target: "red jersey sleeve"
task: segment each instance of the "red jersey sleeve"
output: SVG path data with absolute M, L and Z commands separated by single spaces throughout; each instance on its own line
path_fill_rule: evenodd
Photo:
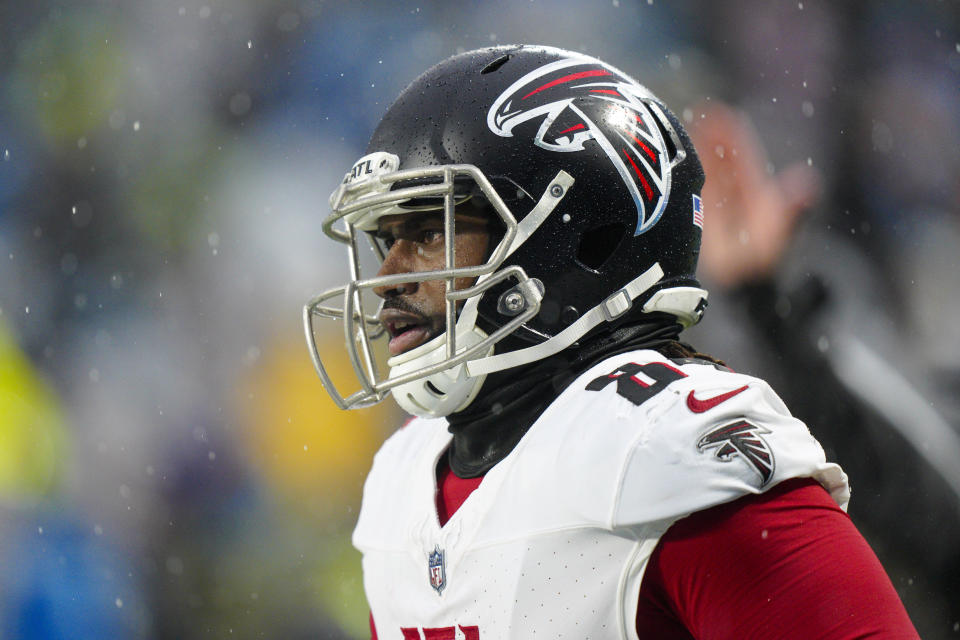
M 691 515 L 675 523 L 662 538 L 650 560 L 641 586 L 637 623 L 640 636 L 670 639 L 804 640 L 813 637 L 829 640 L 860 638 L 915 639 L 919 637 L 893 587 L 872 550 L 850 521 L 818 483 L 809 479 L 796 479 L 784 482 L 761 495 L 753 495 Z

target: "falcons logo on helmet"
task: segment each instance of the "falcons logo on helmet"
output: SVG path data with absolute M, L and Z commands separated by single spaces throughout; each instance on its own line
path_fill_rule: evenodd
M 534 119 L 543 119 L 533 143 L 544 149 L 559 152 L 581 152 L 586 142 L 592 139 L 598 144 L 623 180 L 636 205 L 638 218 L 634 235 L 639 235 L 651 229 L 661 217 L 669 197 L 672 167 L 684 159 L 685 153 L 676 132 L 650 92 L 618 71 L 595 60 L 572 58 L 550 63 L 523 76 L 500 95 L 490 108 L 487 118 L 488 127 L 497 135 L 511 137 L 516 126 Z M 676 153 L 670 159 L 662 130 L 670 136 Z
M 774 467 L 774 458 L 771 450 L 760 434 L 771 433 L 767 429 L 756 426 L 746 421 L 739 421 L 714 429 L 701 438 L 696 446 L 701 452 L 707 449 L 717 447 L 716 457 L 726 462 L 730 461 L 736 455 L 743 457 L 761 476 L 761 487 L 767 483 L 773 475 Z

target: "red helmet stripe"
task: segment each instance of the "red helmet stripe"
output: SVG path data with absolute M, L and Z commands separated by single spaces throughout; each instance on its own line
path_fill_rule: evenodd
M 653 193 L 651 188 L 644 176 L 642 172 L 630 156 L 626 148 L 622 150 L 627 159 L 630 163 L 639 179 L 649 200 L 653 198 Z
M 533 95 L 556 85 L 587 77 L 611 75 L 609 71 L 598 69 L 571 74 L 551 81 L 535 89 L 529 93 L 523 96 L 522 100 L 527 98 Z
M 585 127 L 583 123 L 579 123 L 579 124 L 573 126 L 560 132 L 556 135 L 562 135 L 562 134 L 577 130 L 584 129 Z
M 652 161 L 656 161 L 656 156 L 652 150 L 645 144 L 635 136 L 631 136 L 633 139 L 643 150 L 650 158 Z

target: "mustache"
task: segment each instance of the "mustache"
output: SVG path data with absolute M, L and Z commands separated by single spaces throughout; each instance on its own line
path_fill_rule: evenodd
M 444 313 L 436 314 L 432 314 L 428 312 L 421 305 L 401 297 L 391 297 L 384 301 L 381 308 L 381 312 L 388 309 L 393 309 L 414 315 L 421 319 L 422 324 L 426 325 L 432 332 L 439 332 L 445 330 L 446 324 L 446 319 Z
M 426 319 L 430 317 L 420 306 L 400 297 L 392 297 L 384 301 L 381 307 L 381 310 L 393 309 L 403 312 L 414 314 Z

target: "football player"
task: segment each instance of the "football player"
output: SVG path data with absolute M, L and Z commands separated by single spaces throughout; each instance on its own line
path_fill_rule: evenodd
M 361 158 L 331 197 L 332 210 L 323 230 L 348 249 L 352 280 L 313 299 L 304 308 L 305 333 L 319 375 L 338 407 L 366 407 L 391 395 L 414 418 L 382 445 L 366 483 L 354 543 L 361 551 L 373 637 L 410 640 L 504 638 L 912 638 L 917 636 L 884 570 L 843 511 L 850 496 L 846 477 L 764 381 L 734 372 L 679 340 L 682 329 L 700 321 L 708 297 L 694 276 L 706 213 L 699 197 L 704 178 L 696 152 L 678 119 L 646 87 L 596 58 L 547 47 L 509 46 L 466 52 L 443 61 L 415 80 L 388 109 Z M 340 320 L 359 388 L 344 392 L 324 366 L 315 335 L 323 318 Z M 378 257 L 378 273 L 364 273 L 367 239 Z M 377 342 L 386 342 L 387 360 L 383 364 Z

